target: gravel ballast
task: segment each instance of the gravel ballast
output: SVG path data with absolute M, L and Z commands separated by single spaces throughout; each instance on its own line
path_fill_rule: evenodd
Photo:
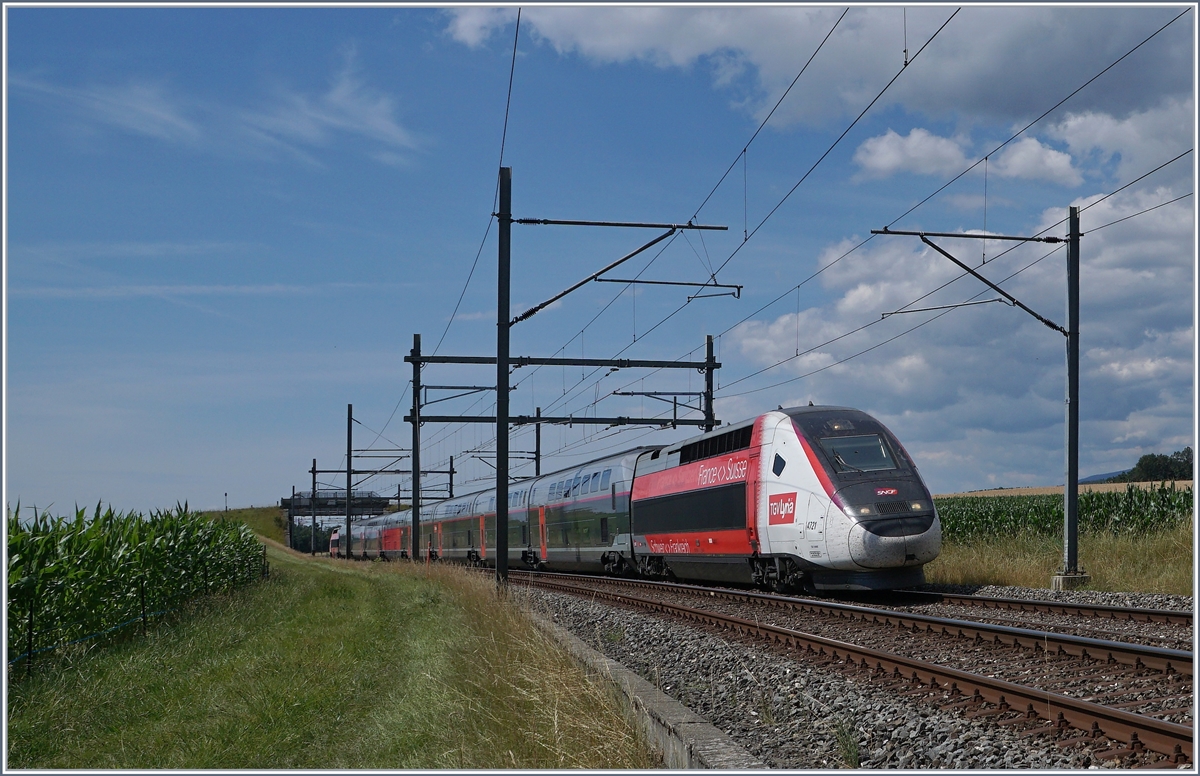
M 1091 746 L 1060 748 L 1047 736 L 1020 737 L 1015 731 L 921 703 L 848 677 L 831 668 L 821 668 L 760 647 L 725 638 L 670 619 L 662 619 L 567 595 L 517 587 L 517 595 L 533 610 L 571 632 L 602 653 L 629 668 L 706 719 L 773 768 L 1012 768 L 1067 769 L 1120 767 L 1117 761 L 1095 759 Z M 1054 594 L 1055 599 L 1154 608 L 1191 609 L 1190 597 L 1129 596 L 1131 600 L 1114 600 L 1108 595 L 1075 591 Z M 972 591 L 976 594 L 1049 599 L 1051 592 L 992 587 L 995 592 Z

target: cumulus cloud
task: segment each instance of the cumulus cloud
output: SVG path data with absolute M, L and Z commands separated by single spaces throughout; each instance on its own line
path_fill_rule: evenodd
M 945 7 L 911 8 L 852 8 L 774 118 L 773 122 L 821 122 L 859 112 L 898 71 L 905 69 L 882 103 L 932 115 L 973 115 L 1005 120 L 1035 117 L 1118 59 L 1180 12 L 1171 8 L 963 8 L 918 59 L 912 59 L 954 11 Z M 838 9 L 787 7 L 721 8 L 535 7 L 524 10 L 521 23 L 534 39 L 559 51 L 605 63 L 640 60 L 662 67 L 689 68 L 701 63 L 712 68 L 714 84 L 739 85 L 733 101 L 761 118 L 783 92 L 841 14 Z M 1192 89 L 1191 33 L 1185 17 L 1103 77 L 1105 81 L 1072 97 L 1073 110 L 1089 110 L 1100 104 L 1122 111 L 1143 110 L 1170 96 L 1185 99 Z M 514 12 L 471 8 L 449 10 L 448 34 L 468 46 L 478 46 L 512 23 Z M 754 74 L 749 84 L 728 75 L 730 62 Z M 902 13 L 906 13 L 907 42 L 901 30 Z M 903 69 L 906 42 L 912 64 Z
M 721 389 L 728 401 L 768 404 L 808 402 L 857 406 L 877 415 L 902 438 L 936 490 L 939 482 L 965 483 L 972 487 L 1057 484 L 1061 482 L 1065 379 L 1063 339 L 1017 308 L 994 304 L 880 317 L 881 313 L 994 298 L 995 294 L 945 260 L 912 238 L 880 238 L 839 260 L 859 239 L 853 238 L 828 246 L 821 254 L 821 287 L 806 309 L 739 325 L 726 336 L 724 360 L 733 367 L 735 354 L 747 364 L 734 369 L 755 376 Z M 1080 199 L 1084 234 L 1081 249 L 1081 370 L 1082 470 L 1085 475 L 1125 468 L 1146 452 L 1169 452 L 1194 443 L 1191 437 L 1194 384 L 1192 297 L 1195 282 L 1193 206 L 1189 198 L 1158 208 L 1182 192 L 1166 186 L 1130 190 L 1102 200 L 1099 194 Z M 981 272 L 1045 317 L 1065 324 L 1063 252 L 1041 246 L 1024 246 L 981 268 Z M 1060 223 L 1067 213 L 1060 208 L 1045 210 L 1029 232 Z
M 1007 146 L 996 159 L 992 169 L 1002 177 L 1030 180 L 1041 180 L 1066 186 L 1076 186 L 1082 183 L 1083 179 L 1079 172 L 1073 167 L 1070 155 L 1044 145 L 1034 138 L 1024 137 Z
M 1120 118 L 1102 111 L 1087 111 L 1070 114 L 1050 127 L 1049 134 L 1065 142 L 1072 153 L 1082 156 L 1095 153 L 1103 162 L 1117 157 L 1117 178 L 1123 182 L 1132 180 L 1187 149 L 1180 139 L 1194 136 L 1195 110 L 1193 100 L 1171 98 L 1154 107 Z M 1190 172 L 1190 166 L 1179 164 L 1173 174 L 1178 175 Z
M 864 177 L 885 177 L 901 172 L 909 172 L 931 175 L 955 175 L 970 164 L 959 142 L 950 138 L 939 137 L 924 129 L 914 127 L 907 136 L 902 136 L 890 129 L 885 134 L 864 141 L 855 152 L 854 162 L 860 166 Z

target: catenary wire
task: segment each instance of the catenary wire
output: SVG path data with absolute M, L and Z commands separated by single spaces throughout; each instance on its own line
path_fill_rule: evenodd
M 925 321 L 879 343 L 843 359 L 824 366 L 806 374 L 770 385 L 733 394 L 722 394 L 722 398 L 741 396 L 774 388 L 799 380 L 843 363 L 891 342 L 957 309 L 952 307 Z M 1089 231 L 1094 232 L 1153 211 L 1193 195 L 1189 192 L 1173 199 L 1097 227 L 1093 227 Z M 1006 282 L 1027 270 L 1062 249 L 1065 245 L 1059 245 L 1054 249 L 1027 265 L 998 281 L 996 285 Z M 964 273 L 905 306 L 910 306 L 962 277 L 966 277 L 968 273 Z M 991 289 L 985 289 L 966 300 L 970 302 L 987 293 Z M 792 357 L 772 366 L 777 366 L 795 358 Z M 742 378 L 729 384 L 730 386 L 747 378 Z M 853 331 L 860 331 L 868 326 L 864 326 Z M 766 370 L 759 370 L 758 374 Z

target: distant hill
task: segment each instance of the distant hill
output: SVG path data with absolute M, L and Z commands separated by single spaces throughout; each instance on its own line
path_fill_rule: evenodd
M 1108 481 L 1111 478 L 1117 477 L 1131 471 L 1131 469 L 1126 469 L 1102 474 L 1098 474 L 1079 479 L 1078 482 L 1082 484 L 1091 483 L 1096 483 Z

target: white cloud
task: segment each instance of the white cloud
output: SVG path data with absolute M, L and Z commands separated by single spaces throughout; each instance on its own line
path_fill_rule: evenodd
M 911 62 L 879 106 L 896 105 L 931 115 L 982 115 L 1004 120 L 1035 117 L 1123 55 L 1179 12 L 1171 8 L 1040 8 L 964 7 L 916 60 L 912 58 L 954 12 L 951 7 L 852 8 L 773 119 L 773 123 L 820 122 L 859 112 L 902 67 L 906 41 Z M 530 7 L 522 12 L 522 30 L 563 54 L 573 54 L 603 63 L 641 60 L 663 67 L 710 66 L 715 85 L 738 87 L 733 102 L 762 118 L 836 22 L 840 9 L 789 7 L 676 8 L 672 7 Z M 1185 16 L 1134 57 L 1105 75 L 1105 81 L 1071 98 L 1076 110 L 1107 104 L 1121 110 L 1142 110 L 1169 95 L 1188 95 L 1192 90 L 1190 32 Z M 478 46 L 512 23 L 515 13 L 472 8 L 449 10 L 448 34 L 465 45 Z M 732 76 L 741 68 L 754 75 L 751 83 Z M 901 28 L 906 13 L 907 41 Z
M 127 131 L 165 141 L 193 145 L 202 141 L 206 134 L 196 119 L 186 116 L 191 110 L 187 103 L 168 90 L 166 84 L 135 80 L 119 85 L 93 85 L 81 87 L 60 86 L 18 74 L 9 75 L 10 85 L 24 91 L 70 105 L 75 111 L 92 120 Z
M 724 390 L 727 399 L 767 405 L 815 402 L 859 407 L 880 417 L 904 441 L 936 491 L 942 482 L 969 487 L 1061 484 L 1065 377 L 1062 338 L 1021 310 L 998 304 L 880 317 L 903 306 L 932 307 L 997 296 L 969 276 L 947 284 L 961 272 L 914 238 L 879 238 L 834 264 L 858 240 L 853 238 L 828 246 L 820 257 L 822 293 L 814 293 L 807 309 L 740 325 L 726 336 L 724 361 L 734 374 L 749 374 L 785 362 Z M 1192 295 L 1195 284 L 1193 204 L 1189 199 L 1120 221 L 1178 196 L 1176 188 L 1155 187 L 1122 192 L 1084 210 L 1081 255 L 1081 359 L 1082 469 L 1085 474 L 1127 468 L 1146 452 L 1170 452 L 1194 443 L 1191 436 L 1195 373 Z M 1048 254 L 1047 246 L 1029 244 L 989 263 L 981 273 L 998 282 L 1025 266 L 1029 267 L 1001 285 L 1028 306 L 1058 323 L 1065 323 L 1063 251 Z M 1026 231 L 1031 234 L 1064 218 L 1064 209 L 1050 209 Z M 1100 199 L 1097 194 L 1077 202 L 1085 206 Z
M 1194 104 L 1191 99 L 1167 99 L 1161 105 L 1119 119 L 1105 112 L 1089 111 L 1069 114 L 1049 129 L 1051 136 L 1065 141 L 1070 151 L 1078 156 L 1097 153 L 1104 162 L 1118 156 L 1117 177 L 1122 183 L 1135 178 L 1188 149 L 1186 144 L 1181 145 L 1180 139 L 1194 136 L 1195 116 Z M 1183 175 L 1190 171 L 1190 165 L 1184 164 L 1171 171 L 1165 171 L 1167 175 Z
M 391 97 L 364 84 L 355 71 L 353 53 L 327 90 L 317 96 L 288 91 L 278 95 L 273 106 L 264 111 L 249 111 L 241 113 L 241 119 L 248 125 L 282 142 L 316 146 L 329 144 L 335 133 L 348 133 L 376 141 L 392 149 L 414 150 L 418 145 L 411 133 L 400 124 L 396 117 L 397 105 Z M 393 157 L 386 163 L 395 164 L 397 159 Z
M 165 82 L 132 81 L 123 85 L 62 86 L 19 75 L 10 76 L 10 83 L 18 89 L 68 107 L 81 119 L 173 144 L 224 155 L 274 158 L 282 154 L 315 166 L 321 165 L 310 149 L 327 147 L 346 135 L 368 141 L 377 147 L 366 152 L 381 163 L 398 168 L 406 162 L 402 153 L 420 149 L 420 142 L 399 120 L 397 99 L 366 84 L 357 71 L 353 49 L 326 89 L 313 93 L 280 87 L 272 97 L 259 101 L 267 107 L 244 108 L 202 101 L 169 88 Z
M 1005 147 L 992 165 L 992 169 L 1002 177 L 1030 180 L 1041 180 L 1066 186 L 1076 186 L 1082 183 L 1083 179 L 1079 172 L 1073 167 L 1070 155 L 1044 145 L 1033 137 L 1024 137 Z
M 854 154 L 854 161 L 862 168 L 864 177 L 885 177 L 901 172 L 908 172 L 940 176 L 958 174 L 970 164 L 959 142 L 953 139 L 940 137 L 920 128 L 914 128 L 904 137 L 890 129 L 883 135 L 868 139 L 861 144 Z
M 472 48 L 478 47 L 488 39 L 492 33 L 508 25 L 518 17 L 515 9 L 503 8 L 461 7 L 452 12 L 447 32 L 456 40 Z

